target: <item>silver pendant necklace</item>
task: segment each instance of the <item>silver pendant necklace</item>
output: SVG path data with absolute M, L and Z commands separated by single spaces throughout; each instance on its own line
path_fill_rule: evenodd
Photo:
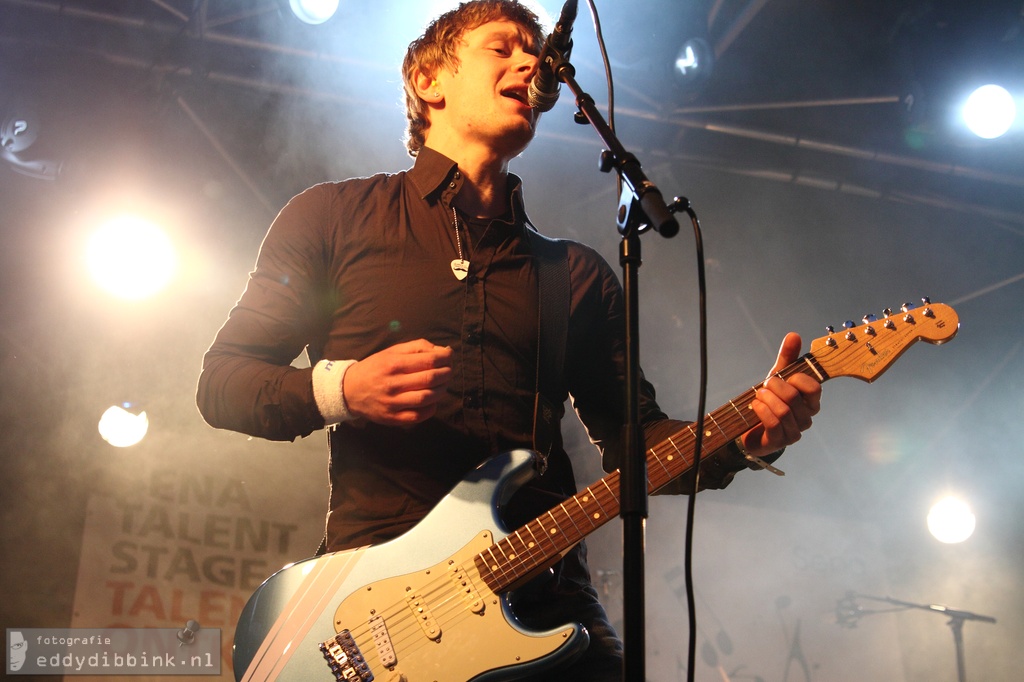
M 452 209 L 453 217 L 453 225 L 456 237 L 457 244 L 458 258 L 451 261 L 451 268 L 454 275 L 460 281 L 465 279 L 468 275 L 470 262 L 463 258 L 463 252 L 461 242 L 459 222 L 456 209 L 453 205 Z

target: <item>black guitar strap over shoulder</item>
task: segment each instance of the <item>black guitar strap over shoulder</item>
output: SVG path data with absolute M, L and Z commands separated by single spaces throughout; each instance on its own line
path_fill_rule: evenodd
M 561 406 L 568 395 L 565 383 L 564 366 L 568 334 L 571 289 L 566 241 L 549 238 L 528 227 L 527 234 L 537 263 L 538 281 L 538 318 L 537 371 L 533 437 L 533 449 L 545 457 L 551 452 L 561 415 Z

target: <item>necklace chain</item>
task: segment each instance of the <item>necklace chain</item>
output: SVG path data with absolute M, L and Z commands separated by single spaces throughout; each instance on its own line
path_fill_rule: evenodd
M 464 259 L 461 241 L 459 221 L 456 208 L 452 205 L 453 225 L 456 237 L 458 255 L 458 259 L 451 261 L 451 267 L 453 275 L 460 281 L 466 279 L 469 273 L 469 262 Z
M 459 221 L 456 208 L 453 205 L 452 209 L 453 219 L 453 225 L 457 242 L 457 251 L 459 260 L 463 260 L 463 253 L 461 243 Z

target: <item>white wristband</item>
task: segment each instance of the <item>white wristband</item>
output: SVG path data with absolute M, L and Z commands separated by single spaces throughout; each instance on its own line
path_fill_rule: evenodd
M 319 411 L 323 417 L 327 426 L 355 420 L 357 417 L 351 414 L 346 403 L 343 390 L 343 383 L 346 372 L 357 361 L 353 360 L 321 360 L 313 367 L 312 380 L 314 397 Z

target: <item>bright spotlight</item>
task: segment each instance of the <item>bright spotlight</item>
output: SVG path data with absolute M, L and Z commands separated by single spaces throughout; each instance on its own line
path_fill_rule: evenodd
M 86 255 L 89 269 L 95 281 L 104 289 L 116 296 L 130 300 L 140 300 L 158 293 L 169 283 L 176 269 L 176 259 L 173 247 L 165 233 L 152 223 L 135 216 L 121 216 L 110 221 L 100 228 L 90 239 Z
M 927 523 L 929 530 L 934 537 L 941 542 L 951 544 L 962 542 L 968 539 L 974 532 L 976 525 L 976 520 L 975 516 L 966 503 L 949 495 L 933 505 L 927 517 Z
M 132 446 L 140 442 L 145 436 L 148 431 L 149 422 L 145 411 L 135 414 L 121 406 L 112 406 L 105 411 L 101 417 L 98 426 L 99 432 L 103 439 L 113 446 L 123 448 Z
M 289 0 L 290 7 L 295 16 L 301 21 L 307 24 L 314 25 L 318 25 L 327 21 L 333 17 L 337 10 L 339 5 L 339 0 Z
M 968 129 L 977 136 L 984 139 L 994 139 L 1000 137 L 1008 131 L 1014 122 L 1016 114 L 1016 106 L 1012 95 L 1005 89 L 997 85 L 989 84 L 978 88 L 969 96 L 962 112 L 963 117 Z

